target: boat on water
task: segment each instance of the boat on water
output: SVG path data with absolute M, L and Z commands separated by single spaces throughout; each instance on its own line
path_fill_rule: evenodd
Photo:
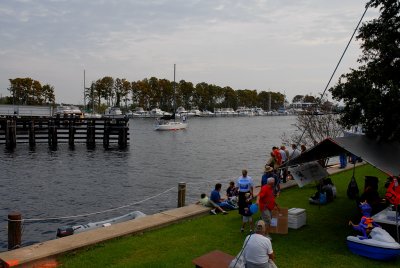
M 111 226 L 113 224 L 119 223 L 127 221 L 146 216 L 147 215 L 139 211 L 134 211 L 127 214 L 117 217 L 102 221 L 73 226 L 63 226 L 57 229 L 57 237 L 63 237 L 68 236 L 86 231 L 93 230 L 98 228 Z
M 103 115 L 104 117 L 121 118 L 125 116 L 122 112 L 120 108 L 115 106 L 113 107 L 108 107 L 105 111 L 104 115 Z
M 180 111 L 180 115 L 181 121 L 176 121 L 176 117 L 175 113 L 169 116 L 170 115 L 164 115 L 163 117 L 159 118 L 156 119 L 155 130 L 162 131 L 177 130 L 181 130 L 186 129 L 188 125 L 186 121 L 187 113 L 185 109 L 186 114 L 183 112 L 184 108 L 180 106 L 177 110 L 177 114 L 179 110 Z M 176 85 L 175 80 L 176 66 L 174 63 L 174 104 L 173 102 L 174 108 L 176 103 L 175 96 L 176 93 L 175 86 Z
M 381 228 L 377 227 L 372 229 L 370 234 L 371 238 L 363 239 L 358 236 L 347 236 L 347 245 L 350 251 L 358 255 L 369 258 L 377 260 L 391 260 L 396 258 L 400 256 L 400 244 L 395 241 L 395 240 L 388 232 Z

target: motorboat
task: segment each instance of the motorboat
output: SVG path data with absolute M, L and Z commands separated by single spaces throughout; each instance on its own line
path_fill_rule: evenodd
M 182 117 L 186 116 L 187 118 L 188 114 L 188 111 L 183 107 L 181 106 L 177 108 L 176 112 L 176 116 L 178 117 Z
M 238 114 L 232 109 L 234 108 L 221 108 L 219 109 L 215 109 L 214 112 L 215 116 L 219 117 L 224 116 L 233 116 Z
M 146 111 L 141 107 L 137 107 L 133 113 L 132 111 L 132 117 L 137 117 L 141 118 L 150 117 L 150 113 L 147 111 Z
M 157 108 L 153 108 L 150 112 L 150 117 L 160 117 L 166 115 L 170 115 L 172 114 L 167 112 L 160 110 L 162 109 Z
M 55 114 L 56 117 L 63 119 L 67 121 L 73 118 L 78 119 L 78 121 L 80 121 L 84 118 L 84 114 L 83 113 L 78 107 L 74 106 L 68 106 L 60 105 L 62 106 L 57 106 Z
M 395 241 L 395 240 L 388 232 L 381 228 L 376 227 L 371 230 L 370 237 L 372 238 L 363 239 L 363 237 L 357 236 L 347 236 L 347 245 L 350 251 L 358 255 L 369 258 L 379 260 L 391 260 L 396 258 L 400 256 L 400 244 Z
M 203 110 L 205 111 L 202 111 L 200 116 L 203 117 L 212 117 L 216 115 L 212 112 L 207 110 Z
M 107 227 L 117 223 L 119 223 L 139 218 L 146 216 L 147 215 L 139 211 L 134 211 L 127 214 L 117 217 L 102 221 L 97 222 L 93 222 L 81 225 L 71 226 L 63 226 L 57 229 L 57 234 L 56 236 L 60 238 L 61 237 L 69 236 L 74 234 L 92 230 L 103 227 Z
M 126 116 L 124 114 L 123 116 L 121 109 L 118 107 L 108 107 L 105 111 L 104 115 L 102 116 L 106 117 L 119 118 Z
M 202 112 L 200 110 L 196 109 L 192 109 L 188 111 L 187 115 L 190 116 L 196 116 L 198 117 L 202 115 Z
M 254 115 L 259 116 L 263 116 L 265 115 L 265 111 L 261 108 L 258 108 L 258 107 L 253 110 Z
M 186 129 L 187 127 L 187 123 L 183 122 L 175 121 L 167 121 L 165 122 L 161 122 L 156 124 L 155 126 L 155 130 L 163 131 L 172 130 L 179 130 Z
M 245 107 L 238 107 L 238 110 L 237 108 L 236 113 L 240 116 L 253 116 L 254 114 L 252 110 L 252 109 Z

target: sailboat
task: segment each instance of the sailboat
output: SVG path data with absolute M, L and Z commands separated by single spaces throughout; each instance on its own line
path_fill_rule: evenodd
M 175 121 L 175 112 L 170 116 L 164 116 L 156 120 L 155 130 L 161 130 L 159 131 L 168 130 L 177 130 L 186 129 L 188 124 L 186 122 L 186 117 L 182 117 L 182 121 Z M 175 82 L 176 64 L 174 64 L 174 101 L 173 105 L 175 111 L 175 103 L 176 105 L 175 96 L 176 92 L 175 87 L 176 83 Z

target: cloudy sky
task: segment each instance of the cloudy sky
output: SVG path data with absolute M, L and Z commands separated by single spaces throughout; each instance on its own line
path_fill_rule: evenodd
M 176 79 L 189 81 L 195 84 L 201 82 L 240 89 L 272 90 L 286 94 L 289 101 L 297 94 L 319 95 L 324 89 L 343 51 L 365 8 L 366 1 L 353 0 L 153 0 L 1 0 L 0 6 L 0 92 L 2 96 L 8 95 L 9 78 L 30 77 L 55 87 L 56 102 L 83 104 L 83 74 L 86 69 L 86 85 L 105 76 L 135 81 L 154 76 L 173 80 L 173 63 L 177 65 Z M 337 82 L 338 76 L 356 65 L 361 51 L 357 42 L 353 41 L 331 85 Z M 377 17 L 377 10 L 368 10 L 364 21 Z

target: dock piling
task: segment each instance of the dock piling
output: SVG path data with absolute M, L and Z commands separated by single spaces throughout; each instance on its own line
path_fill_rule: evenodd
M 182 182 L 180 182 L 178 186 L 178 207 L 182 207 L 185 206 L 185 201 L 186 187 L 186 183 Z
M 8 249 L 10 250 L 18 248 L 21 246 L 22 228 L 22 218 L 21 213 L 17 212 L 11 212 L 8 216 Z

